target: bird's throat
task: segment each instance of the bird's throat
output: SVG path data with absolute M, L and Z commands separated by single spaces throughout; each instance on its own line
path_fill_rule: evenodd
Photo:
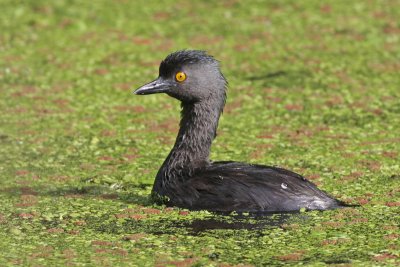
M 218 101 L 212 98 L 212 100 L 187 104 L 182 104 L 180 128 L 174 147 L 164 162 L 157 175 L 153 190 L 158 191 L 157 189 L 162 187 L 171 182 L 182 181 L 189 178 L 197 170 L 201 169 L 209 165 L 209 155 L 212 142 L 215 137 L 219 119 L 225 101 Z

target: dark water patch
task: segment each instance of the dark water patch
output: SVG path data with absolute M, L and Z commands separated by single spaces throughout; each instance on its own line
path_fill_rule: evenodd
M 253 231 L 262 235 L 262 230 L 277 228 L 284 228 L 283 226 L 289 224 L 296 223 L 300 224 L 310 219 L 303 213 L 286 213 L 284 214 L 270 214 L 261 216 L 245 215 L 247 216 L 239 215 L 226 216 L 216 215 L 212 215 L 197 219 L 191 219 L 161 218 L 134 220 L 136 219 L 125 219 L 122 223 L 118 223 L 117 220 L 112 219 L 110 215 L 96 216 L 92 216 L 85 218 L 88 227 L 96 231 L 104 233 L 121 234 L 126 234 L 143 233 L 157 235 L 177 235 L 182 234 L 187 235 L 198 236 L 217 230 L 240 230 Z M 227 234 L 231 234 L 235 232 L 227 232 Z
M 275 71 L 277 72 L 273 72 L 262 75 L 253 76 L 247 77 L 247 80 L 254 81 L 268 79 L 274 78 L 280 76 L 286 75 L 288 73 L 284 71 Z
M 4 142 L 8 140 L 10 137 L 8 135 L 4 134 L 0 134 L 0 142 Z
M 76 198 L 97 197 L 105 199 L 117 199 L 122 202 L 131 203 L 139 205 L 150 205 L 151 202 L 148 196 L 137 193 L 146 189 L 149 185 L 145 184 L 141 184 L 137 186 L 129 186 L 129 188 L 123 188 L 123 190 L 115 190 L 112 186 L 102 185 L 71 185 L 57 186 L 39 185 L 31 187 L 35 194 L 35 195 L 47 197 L 55 197 Z M 25 187 L 19 186 L 13 186 L 0 189 L 0 193 L 9 195 L 10 196 L 15 196 L 20 194 L 21 190 L 24 190 Z
M 298 213 L 285 213 L 277 214 L 265 214 L 235 215 L 223 216 L 215 214 L 199 219 L 179 221 L 162 221 L 169 227 L 159 228 L 152 234 L 170 234 L 175 231 L 184 231 L 194 236 L 200 235 L 209 231 L 218 230 L 241 230 L 258 231 L 270 228 L 282 227 L 282 225 L 295 222 L 304 221 L 308 219 L 306 215 Z
M 304 82 L 312 76 L 311 72 L 307 70 L 289 71 L 284 71 L 280 70 L 275 72 L 267 73 L 255 76 L 245 78 L 250 81 L 261 81 L 264 86 L 272 87 L 287 88 L 291 88 L 300 87 L 304 86 Z
M 351 263 L 351 261 L 347 259 L 331 259 L 324 261 L 324 263 L 329 264 L 347 264 Z
M 190 231 L 195 234 L 199 234 L 206 231 L 211 230 L 248 230 L 252 231 L 265 229 L 270 228 L 282 227 L 282 225 L 289 223 L 308 220 L 308 216 L 302 213 L 296 212 L 289 212 L 287 213 L 258 213 L 242 214 L 227 216 L 213 216 L 208 218 L 198 219 L 191 221 L 183 223 L 181 227 L 186 227 Z

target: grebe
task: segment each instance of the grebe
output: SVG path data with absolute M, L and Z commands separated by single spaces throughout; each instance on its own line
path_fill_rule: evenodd
M 224 107 L 226 98 L 227 82 L 220 70 L 219 62 L 203 51 L 191 50 L 176 51 L 168 56 L 160 63 L 158 78 L 133 92 L 137 95 L 144 95 L 158 93 L 165 93 L 181 101 L 182 106 L 180 128 L 174 146 L 159 170 L 156 176 L 151 195 L 159 199 L 163 199 L 168 206 L 174 206 L 196 210 L 204 210 L 226 212 L 234 211 L 243 212 L 274 212 L 297 211 L 303 208 L 310 210 L 324 210 L 338 208 L 346 205 L 342 202 L 335 199 L 319 189 L 312 183 L 299 174 L 282 168 L 228 161 L 222 162 L 213 162 L 208 159 L 212 142 L 215 137 L 219 119 Z

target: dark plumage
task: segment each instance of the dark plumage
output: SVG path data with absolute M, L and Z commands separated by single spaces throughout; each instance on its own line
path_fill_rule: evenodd
M 299 174 L 281 168 L 235 162 L 212 162 L 208 159 L 212 142 L 215 137 L 219 119 L 225 104 L 227 82 L 220 70 L 218 61 L 202 51 L 185 50 L 172 53 L 160 63 L 159 76 L 156 80 L 145 85 L 136 90 L 135 94 L 142 95 L 156 93 L 165 93 L 181 101 L 182 106 L 180 128 L 175 144 L 173 148 L 161 167 L 155 179 L 152 194 L 165 200 L 167 205 L 176 206 L 196 210 L 203 209 L 213 211 L 264 211 L 269 212 L 294 211 L 303 208 L 311 210 L 322 210 L 342 207 L 343 203 L 329 196 Z

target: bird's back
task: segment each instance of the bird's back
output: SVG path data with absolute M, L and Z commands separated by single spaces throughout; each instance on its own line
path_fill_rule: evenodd
M 214 162 L 209 166 L 197 172 L 192 176 L 180 184 L 176 184 L 168 190 L 172 195 L 167 194 L 170 199 L 172 205 L 193 209 L 204 209 L 214 211 L 263 211 L 267 212 L 292 211 L 299 210 L 303 208 L 310 210 L 323 210 L 337 208 L 343 205 L 340 201 L 336 200 L 320 190 L 313 184 L 300 175 L 290 171 L 281 168 L 259 165 L 254 165 L 237 162 Z

